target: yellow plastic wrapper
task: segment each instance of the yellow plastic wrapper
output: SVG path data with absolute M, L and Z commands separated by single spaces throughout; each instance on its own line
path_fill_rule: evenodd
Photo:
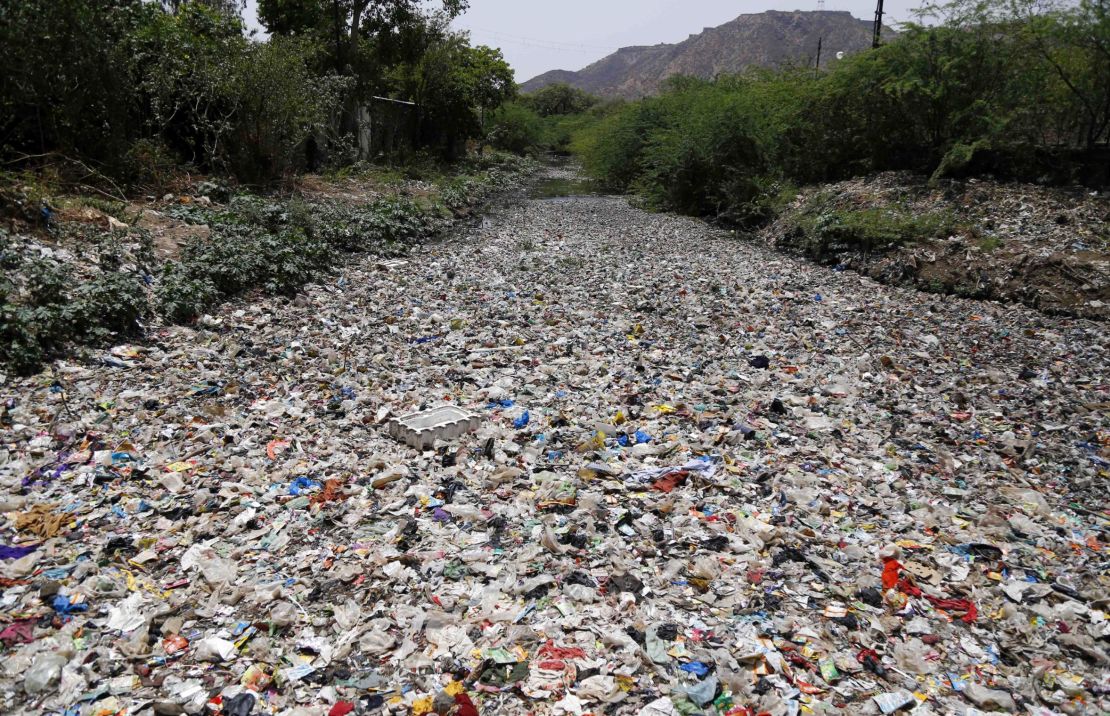
M 412 712 L 413 716 L 422 716 L 433 712 L 433 696 L 427 696 L 416 700 L 412 706 Z

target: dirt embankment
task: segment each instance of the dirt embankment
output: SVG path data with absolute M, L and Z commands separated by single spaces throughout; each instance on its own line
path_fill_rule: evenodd
M 789 251 L 801 252 L 820 262 L 852 269 L 886 283 L 913 286 L 927 291 L 1024 304 L 1047 312 L 1107 320 L 1110 316 L 1110 193 L 1078 188 L 1060 189 L 985 180 L 968 180 L 931 188 L 919 177 L 898 172 L 805 189 L 778 219 L 759 233 L 760 240 Z

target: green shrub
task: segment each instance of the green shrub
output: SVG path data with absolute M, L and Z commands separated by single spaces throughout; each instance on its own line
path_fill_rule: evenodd
M 473 195 L 478 188 L 477 182 L 468 177 L 459 177 L 445 185 L 440 191 L 439 197 L 445 208 L 452 213 L 460 211 L 471 203 Z
M 320 273 L 333 267 L 334 261 L 333 249 L 326 241 L 309 237 L 301 229 L 291 228 L 276 234 L 265 234 L 259 243 L 262 271 L 260 277 L 264 277 L 264 289 L 269 293 L 277 295 L 292 295 Z
M 310 43 L 296 39 L 272 38 L 268 42 L 253 44 L 237 58 L 221 90 L 237 100 L 227 141 L 224 145 L 231 171 L 245 181 L 263 183 L 304 167 L 306 159 L 303 145 L 311 137 L 327 133 L 330 116 L 339 109 L 342 98 L 350 88 L 350 79 L 333 75 L 317 76 L 311 70 L 317 48 Z
M 314 232 L 325 242 L 336 249 L 348 252 L 374 250 L 386 253 L 393 252 L 417 239 L 430 233 L 433 222 L 428 210 L 423 209 L 411 199 L 400 197 L 377 200 L 368 206 L 352 207 L 339 204 L 322 204 L 315 207 L 313 216 Z
M 641 173 L 642 155 L 652 133 L 664 125 L 658 99 L 651 98 L 625 106 L 582 131 L 571 144 L 581 157 L 586 172 L 607 188 L 619 191 L 628 190 Z
M 224 225 L 215 227 L 207 238 L 190 241 L 182 250 L 181 261 L 187 277 L 206 280 L 221 294 L 229 296 L 236 295 L 265 279 L 260 252 L 260 237 L 265 234 L 265 228 L 244 226 L 240 227 Z
M 977 244 L 982 251 L 988 253 L 992 252 L 1002 246 L 1002 240 L 998 237 L 993 236 L 989 237 L 984 237 L 978 240 Z
M 51 307 L 67 303 L 68 289 L 72 282 L 72 271 L 65 265 L 52 259 L 37 258 L 26 262 L 22 267 L 25 279 L 26 304 L 35 307 Z
M 428 213 L 412 200 L 404 197 L 381 199 L 370 206 L 369 210 L 361 218 L 361 224 L 370 240 L 391 245 L 410 243 L 427 234 L 432 227 L 431 219 Z
M 693 215 L 721 216 L 732 205 L 752 202 L 761 191 L 757 179 L 764 173 L 765 165 L 760 148 L 749 130 L 730 116 L 728 106 L 710 109 L 696 121 L 657 131 L 650 137 L 642 157 L 642 172 L 636 184 L 642 194 L 654 205 Z
M 168 322 L 179 323 L 188 322 L 201 315 L 217 304 L 220 298 L 220 293 L 211 279 L 206 276 L 194 276 L 178 262 L 171 262 L 165 266 L 155 293 L 157 310 Z
M 0 292 L 0 364 L 11 370 L 18 375 L 31 375 L 40 367 L 46 356 L 43 346 L 35 330 L 36 325 L 34 312 L 26 308 L 8 302 L 8 296 Z
M 137 334 L 141 327 L 139 322 L 149 311 L 146 289 L 142 278 L 134 272 L 121 270 L 111 259 L 107 248 L 101 269 L 86 280 L 78 280 L 67 266 L 55 260 L 42 258 L 23 260 L 15 252 L 5 253 L 5 264 L 19 280 L 18 284 L 10 278 L 0 279 L 0 363 L 19 374 L 33 373 L 45 360 L 60 354 L 71 344 L 101 345 L 109 340 Z
M 90 227 L 66 225 L 60 229 L 85 256 L 96 253 L 95 272 L 77 274 L 65 264 L 50 258 L 26 259 L 5 232 L 0 232 L 0 365 L 19 374 L 34 373 L 44 362 L 76 344 L 100 345 L 140 333 L 143 319 L 153 312 L 168 322 L 187 322 L 217 306 L 221 301 L 255 290 L 288 297 L 337 266 L 340 253 L 371 250 L 382 255 L 401 255 L 417 240 L 429 236 L 445 225 L 441 203 L 401 196 L 385 198 L 361 206 L 296 198 L 285 201 L 245 194 L 234 197 L 228 207 L 175 206 L 169 213 L 191 222 L 210 226 L 209 235 L 187 242 L 178 260 L 164 263 L 150 291 L 146 285 L 153 261 L 149 234 L 131 234 L 129 238 L 140 240 L 125 253 L 117 235 Z M 513 155 L 493 153 L 474 158 L 465 167 L 470 172 L 441 183 L 438 201 L 456 210 L 477 201 L 491 191 L 518 181 L 519 174 L 533 165 Z
M 957 143 L 943 156 L 937 167 L 933 172 L 929 180 L 931 185 L 935 185 L 943 179 L 963 176 L 973 162 L 977 151 L 984 148 L 984 142 L 978 142 L 971 144 Z
M 569 155 L 572 151 L 575 137 L 602 119 L 611 108 L 607 105 L 602 105 L 581 114 L 561 115 L 552 115 L 542 119 L 540 145 L 544 150 L 559 155 Z
M 650 206 L 715 217 L 748 226 L 760 223 L 772 209 L 775 184 L 826 182 L 883 170 L 911 170 L 941 178 L 989 173 L 1008 179 L 1065 181 L 1106 175 L 1097 157 L 1110 134 L 1110 16 L 1093 0 L 1032 12 L 1030 3 L 990 0 L 984 3 L 955 2 L 929 11 L 943 14 L 934 25 L 906 25 L 898 38 L 879 48 L 834 61 L 828 71 L 754 71 L 707 81 L 684 77 L 671 78 L 659 95 L 613 109 L 595 122 L 576 129 L 571 144 L 588 173 L 610 189 L 639 193 Z
M 788 234 L 792 234 L 794 242 L 808 254 L 822 260 L 842 251 L 870 253 L 883 251 L 900 245 L 948 235 L 956 228 L 950 214 L 943 212 L 916 214 L 907 209 L 895 208 L 832 209 L 827 206 L 827 198 L 818 195 L 799 214 Z
M 547 117 L 565 115 L 579 115 L 585 112 L 598 103 L 599 99 L 580 89 L 573 87 L 566 83 L 556 83 L 547 86 L 522 98 L 520 102 L 542 117 Z
M 93 280 L 78 285 L 71 294 L 74 307 L 72 341 L 84 343 L 101 344 L 112 338 L 137 334 L 139 327 L 138 322 L 148 313 L 149 309 L 145 287 L 141 278 L 133 273 L 122 271 L 111 271 L 98 274 Z
M 509 103 L 497 110 L 491 118 L 491 128 L 489 132 L 489 141 L 496 147 L 510 151 L 522 153 L 532 151 L 539 147 L 543 140 L 543 121 L 537 113 L 523 104 Z
M 129 184 L 160 195 L 169 188 L 181 160 L 159 139 L 145 138 L 138 140 L 131 145 L 124 157 L 123 175 Z

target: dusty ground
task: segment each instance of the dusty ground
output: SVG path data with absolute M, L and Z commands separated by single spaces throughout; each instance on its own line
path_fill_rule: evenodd
M 191 239 L 208 237 L 210 231 L 208 226 L 185 221 L 176 210 L 193 205 L 208 207 L 225 205 L 233 189 L 201 177 L 180 177 L 173 182 L 173 191 L 157 196 L 134 197 L 126 201 L 91 195 L 53 195 L 46 198 L 53 210 L 51 220 L 53 227 L 66 226 L 68 231 L 48 231 L 37 210 L 38 194 L 31 198 L 32 208 L 21 212 L 12 211 L 5 218 L 4 227 L 12 234 L 38 244 L 38 250 L 78 255 L 89 248 L 80 232 L 72 229 L 83 226 L 102 231 L 123 230 L 131 226 L 148 232 L 156 259 L 161 261 L 178 258 L 182 249 Z M 397 172 L 379 167 L 345 176 L 300 175 L 277 197 L 299 196 L 311 201 L 333 201 L 358 205 L 393 196 L 432 200 L 440 189 L 434 182 L 409 179 Z M 6 192 L 0 200 L 19 194 L 21 187 L 17 184 L 3 187 Z M 41 192 L 43 188 L 35 186 L 33 191 Z

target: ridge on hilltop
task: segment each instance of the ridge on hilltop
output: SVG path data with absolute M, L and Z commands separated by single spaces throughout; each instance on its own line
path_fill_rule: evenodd
M 596 95 L 632 99 L 654 94 L 668 77 L 686 75 L 708 79 L 720 74 L 738 73 L 752 67 L 777 67 L 789 64 L 813 65 L 816 59 L 819 38 L 823 38 L 821 66 L 834 62 L 837 52 L 853 53 L 870 47 L 873 22 L 856 18 L 846 11 L 769 11 L 754 14 L 745 14 L 718 27 L 706 29 L 680 43 L 625 47 L 579 71 L 555 70 L 544 73 L 522 84 L 522 92 L 529 93 L 557 83 L 566 83 Z M 894 31 L 884 28 L 884 37 L 892 36 Z

